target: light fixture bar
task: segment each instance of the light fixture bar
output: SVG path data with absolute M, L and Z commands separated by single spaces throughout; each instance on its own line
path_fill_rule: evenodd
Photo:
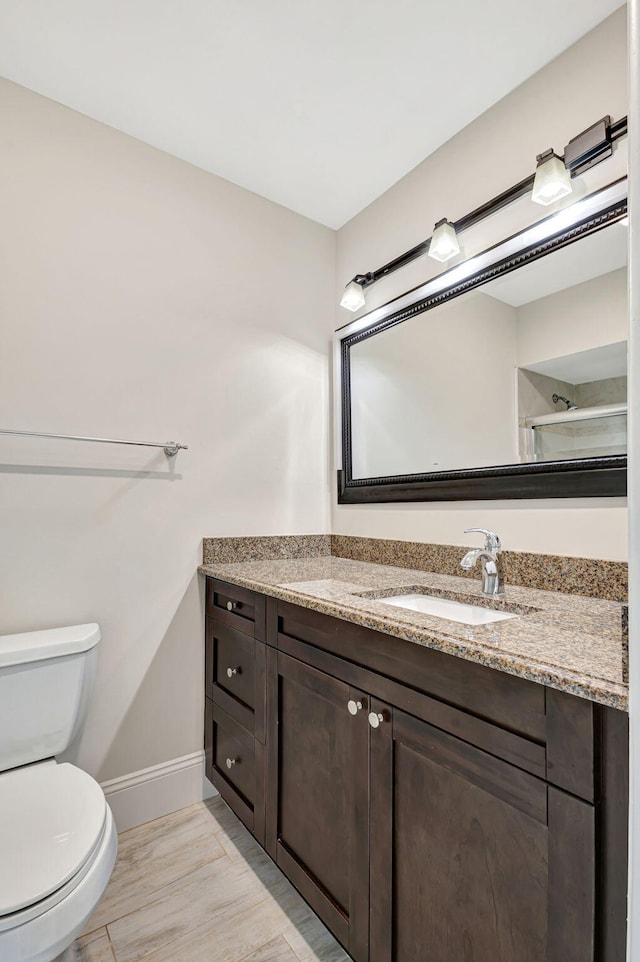
M 531 175 L 496 196 L 451 224 L 457 233 L 466 230 L 531 192 L 536 174 Z M 355 280 L 362 285 L 363 289 L 428 253 L 431 241 L 430 237 L 390 261 L 380 268 L 364 275 L 356 275 Z M 584 137 L 583 145 L 587 143 L 587 134 L 593 140 L 595 130 L 605 123 L 608 134 L 609 145 L 628 134 L 628 119 L 626 115 L 617 121 L 610 121 L 610 118 L 604 118 L 570 141 L 564 152 L 574 145 L 571 149 L 575 152 L 575 145 Z M 611 155 L 607 145 L 601 138 L 601 153 L 595 151 L 589 159 L 588 167 L 600 161 L 607 158 L 601 154 Z M 579 169 L 570 170 L 571 176 L 576 176 L 587 168 L 581 164 Z
M 514 202 L 531 191 L 535 175 L 531 175 L 458 220 L 452 223 L 457 234 L 473 226 L 492 214 Z M 431 236 L 411 249 L 395 258 L 380 268 L 363 276 L 365 280 L 359 282 L 366 287 L 405 266 L 428 252 L 431 242 Z
M 529 193 L 533 185 L 535 174 L 533 174 L 514 185 L 468 214 L 453 223 L 457 233 L 468 229 Z
M 627 135 L 628 131 L 628 121 L 627 116 L 625 116 L 617 121 L 611 122 L 610 131 L 611 140 L 614 142 L 622 137 Z
M 482 205 L 453 223 L 457 234 L 473 226 L 492 214 L 514 202 L 531 191 L 535 175 L 532 175 Z M 428 252 L 431 241 L 431 236 L 408 251 L 400 255 L 377 270 L 366 275 L 366 280 L 362 282 L 365 287 L 392 273 Z

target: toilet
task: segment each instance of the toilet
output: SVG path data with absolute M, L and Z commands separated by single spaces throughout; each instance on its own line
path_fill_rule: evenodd
M 117 851 L 117 838 L 114 820 L 99 783 L 75 765 L 55 760 L 75 739 L 85 718 L 95 673 L 100 629 L 95 623 L 48 630 L 0 636 L 0 962 L 51 962 L 64 959 L 66 950 L 84 928 L 102 896 L 112 873 Z

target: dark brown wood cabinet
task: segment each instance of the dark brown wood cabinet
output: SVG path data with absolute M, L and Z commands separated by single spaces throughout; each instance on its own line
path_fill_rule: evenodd
M 590 960 L 594 958 L 595 827 L 594 806 L 548 785 L 542 780 L 398 710 L 373 701 L 373 711 L 384 719 L 371 735 L 371 822 L 372 848 L 371 871 L 371 962 L 443 962 L 452 958 L 480 962 L 559 962 L 563 960 Z
M 265 622 L 265 598 L 246 589 L 207 578 L 205 631 L 205 726 L 204 737 L 206 774 L 232 809 L 263 845 L 265 838 L 265 693 L 266 646 L 264 642 Z
M 368 729 L 364 695 L 344 682 L 280 652 L 268 651 L 268 678 L 267 851 L 355 959 L 367 959 L 369 935 L 368 900 L 369 856 L 368 803 L 369 768 L 368 763 Z
M 205 737 L 209 778 L 356 962 L 623 962 L 625 956 L 627 769 L 627 715 L 552 689 L 275 599 L 233 593 L 247 590 L 209 580 L 207 596 L 207 711 Z M 245 605 L 244 623 L 238 621 L 234 600 Z M 242 666 L 242 682 L 225 670 Z

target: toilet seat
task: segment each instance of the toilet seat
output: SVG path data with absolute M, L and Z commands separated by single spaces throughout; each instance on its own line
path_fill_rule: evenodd
M 5 962 L 50 962 L 59 957 L 86 928 L 106 888 L 114 866 L 117 850 L 117 835 L 112 815 L 107 804 L 106 824 L 103 840 L 84 877 L 66 895 L 45 911 L 39 906 L 42 914 L 37 914 L 28 921 L 21 923 L 18 918 L 22 913 L 8 917 L 12 920 L 11 927 L 0 931 L 0 961 Z
M 103 843 L 107 822 L 107 806 L 101 787 L 88 774 L 72 765 L 49 760 L 0 773 L 0 851 L 4 855 L 0 861 L 0 932 L 22 924 L 47 911 L 70 894 L 88 873 Z

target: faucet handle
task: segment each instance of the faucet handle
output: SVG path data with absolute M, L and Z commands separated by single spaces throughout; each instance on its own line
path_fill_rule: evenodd
M 464 533 L 471 533 L 475 532 L 485 534 L 485 550 L 492 551 L 499 551 L 501 548 L 501 543 L 497 534 L 487 529 L 481 528 L 474 527 L 466 529 Z

